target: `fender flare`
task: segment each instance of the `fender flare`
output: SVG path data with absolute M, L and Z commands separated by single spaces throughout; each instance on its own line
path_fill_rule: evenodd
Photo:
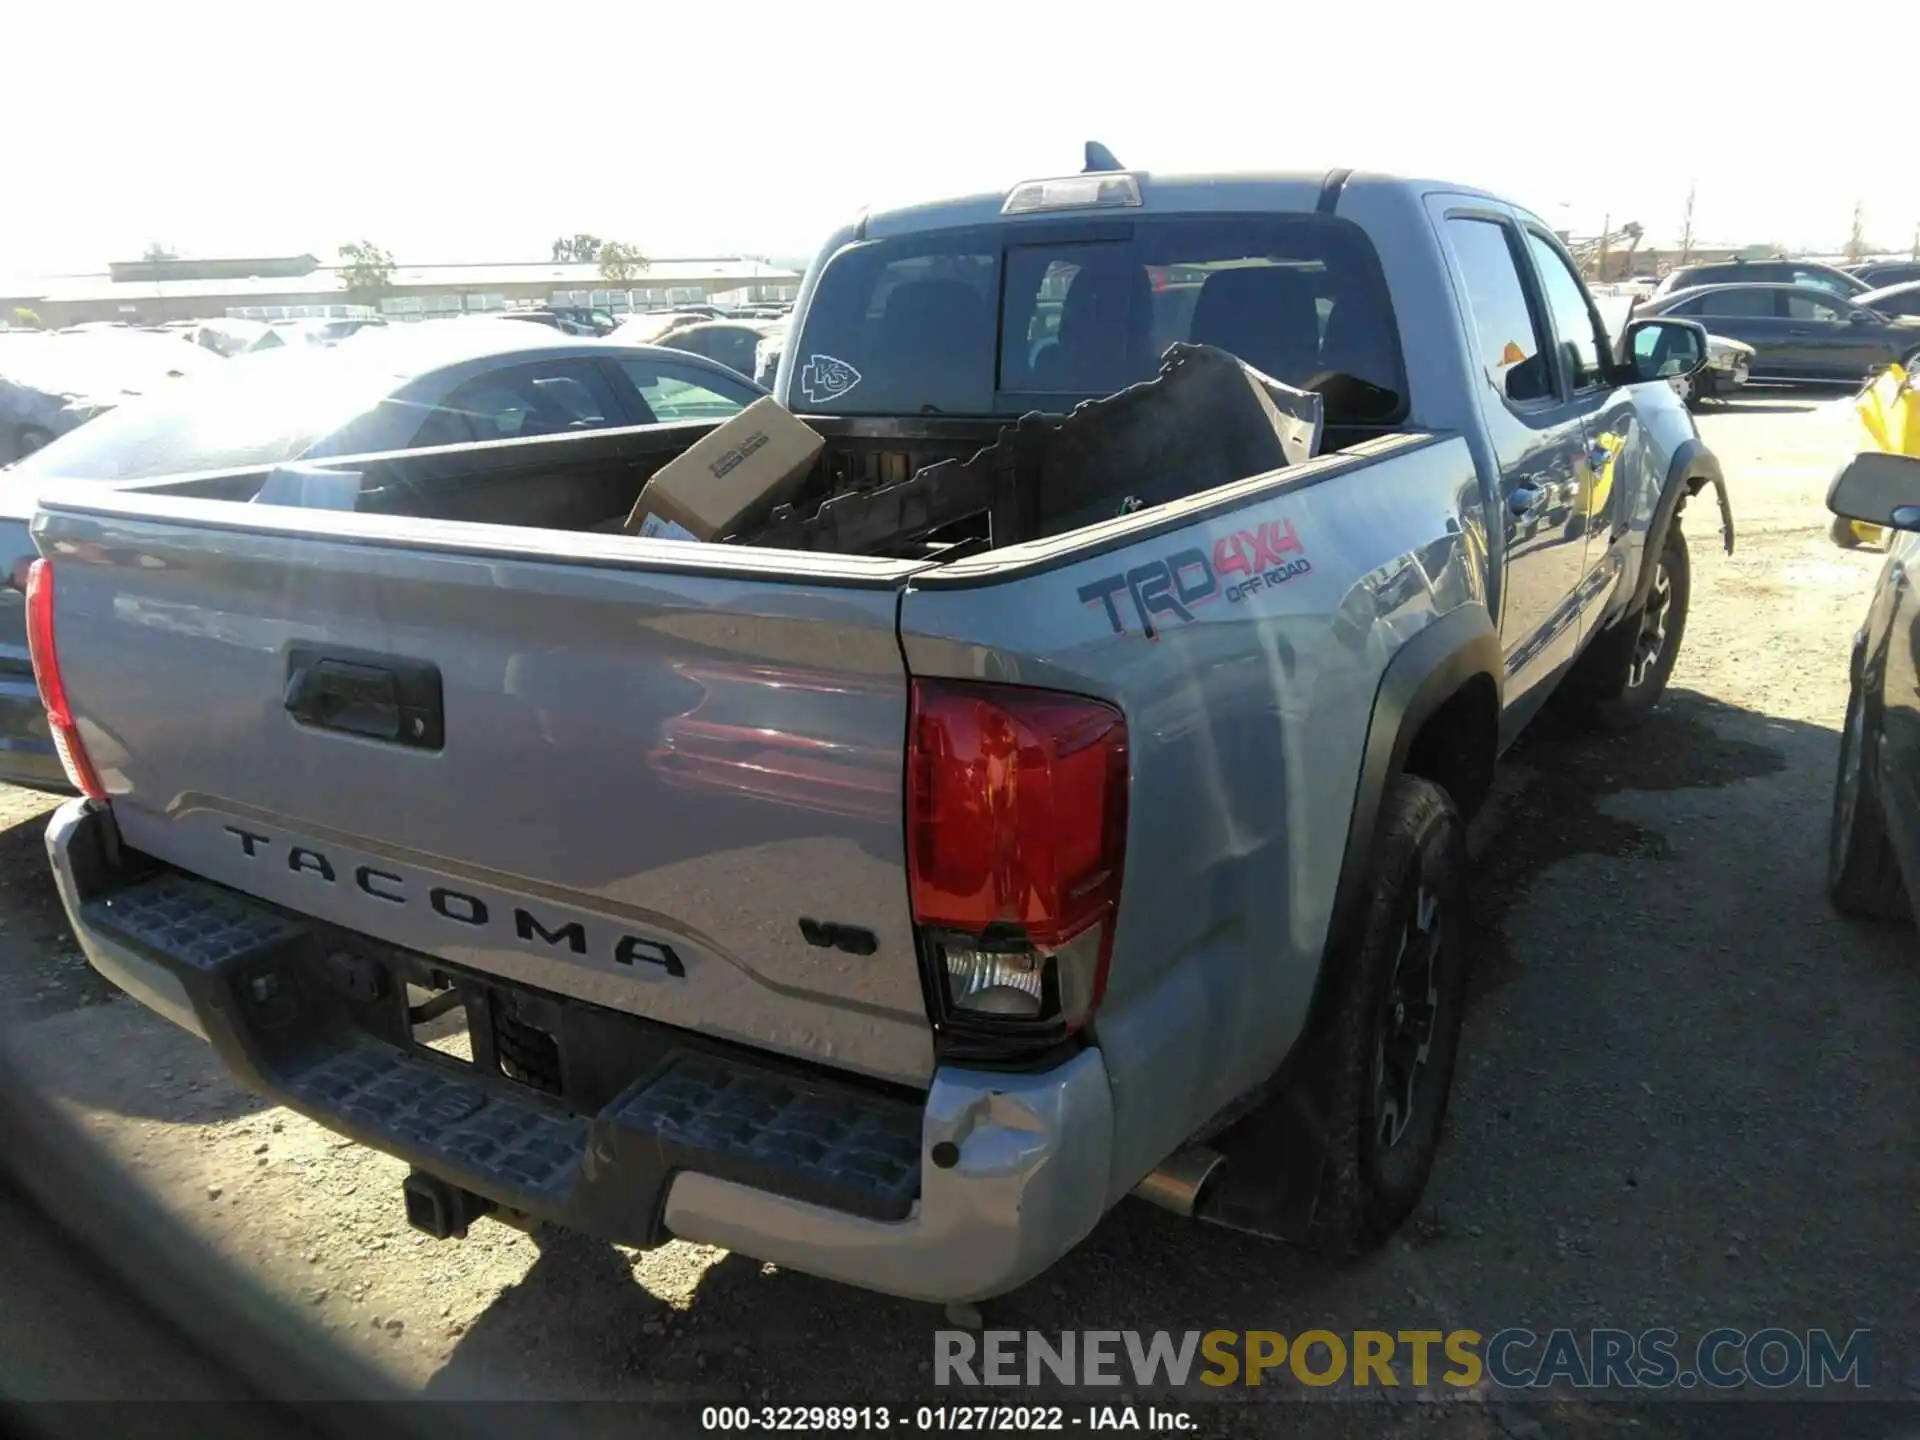
M 1719 461 L 1697 436 L 1684 441 L 1675 452 L 1650 521 L 1634 589 L 1620 614 L 1635 615 L 1644 606 L 1652 585 L 1655 568 L 1646 558 L 1659 555 L 1684 503 L 1710 483 L 1714 487 L 1721 518 L 1725 554 L 1733 554 L 1735 534 L 1728 493 Z
M 1500 697 L 1505 673 L 1504 655 L 1490 615 L 1481 604 L 1459 605 L 1407 641 L 1385 666 L 1370 714 L 1338 881 L 1308 1028 L 1318 1016 L 1329 970 L 1328 959 L 1341 953 L 1359 925 L 1374 857 L 1378 816 L 1389 781 L 1403 769 L 1414 738 L 1428 719 L 1476 676 L 1486 675 Z

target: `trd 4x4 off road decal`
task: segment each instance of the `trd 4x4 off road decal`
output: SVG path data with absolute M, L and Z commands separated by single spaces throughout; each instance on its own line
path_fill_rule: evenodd
M 1234 605 L 1263 590 L 1273 588 L 1312 570 L 1291 520 L 1263 522 L 1255 529 L 1237 531 L 1217 541 L 1210 555 L 1199 547 L 1187 548 L 1081 586 L 1077 594 L 1084 605 L 1101 604 L 1115 634 L 1128 629 L 1118 597 L 1124 596 L 1141 633 L 1149 640 L 1157 638 L 1154 616 L 1191 623 L 1194 609 L 1222 598 Z

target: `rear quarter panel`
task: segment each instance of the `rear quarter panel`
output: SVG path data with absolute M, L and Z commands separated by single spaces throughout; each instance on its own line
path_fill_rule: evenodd
M 1372 707 L 1386 663 L 1408 638 L 1457 606 L 1485 603 L 1479 479 L 1467 446 L 1457 438 L 1400 437 L 1033 546 L 1015 547 L 918 576 L 902 600 L 902 640 L 911 673 L 1045 687 L 1098 697 L 1118 705 L 1129 721 L 1131 803 L 1124 886 L 1108 990 L 1095 1026 L 1112 1080 L 1116 1118 L 1115 1198 L 1220 1108 L 1271 1073 L 1301 1031 L 1319 970 Z M 1264 532 L 1271 572 L 1293 568 L 1280 582 L 1248 586 L 1230 557 L 1255 554 Z

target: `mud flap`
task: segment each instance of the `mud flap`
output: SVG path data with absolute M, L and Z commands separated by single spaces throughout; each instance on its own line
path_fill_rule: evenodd
M 1724 548 L 1724 552 L 1728 555 L 1734 554 L 1735 532 L 1728 492 L 1723 478 L 1716 472 L 1708 477 L 1715 489 L 1718 507 L 1720 514 Z
M 1200 1197 L 1192 1218 L 1200 1222 L 1280 1242 L 1303 1244 L 1310 1240 L 1326 1164 L 1329 1067 L 1310 1052 L 1288 1066 L 1291 1073 L 1257 1109 L 1232 1125 L 1212 1143 L 1225 1159 L 1218 1175 Z

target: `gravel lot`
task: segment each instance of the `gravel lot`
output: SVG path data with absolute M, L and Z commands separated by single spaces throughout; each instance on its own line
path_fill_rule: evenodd
M 1710 505 L 1690 514 L 1695 600 L 1673 689 L 1651 723 L 1633 738 L 1601 742 L 1544 729 L 1523 741 L 1506 765 L 1499 830 L 1478 870 L 1481 955 L 1446 1144 L 1422 1216 L 1386 1249 L 1342 1271 L 1285 1248 L 1201 1228 L 1129 1201 L 1057 1268 L 988 1309 L 994 1328 L 1229 1329 L 1672 1326 L 1688 1337 L 1718 1325 L 1876 1329 L 1883 1351 L 1909 1361 L 1877 1394 L 1920 1403 L 1920 1125 L 1920 946 L 1912 933 L 1841 920 L 1822 895 L 1826 818 L 1850 638 L 1881 556 L 1831 546 L 1820 496 L 1852 431 L 1834 403 L 1751 399 L 1700 421 L 1728 473 L 1741 538 L 1735 557 L 1720 555 Z M 709 1400 L 928 1401 L 935 1309 L 856 1292 L 685 1243 L 637 1254 L 565 1234 L 539 1240 L 484 1222 L 465 1243 L 434 1243 L 405 1228 L 399 1197 L 403 1169 L 231 1086 L 204 1047 L 115 993 L 85 967 L 64 927 L 39 847 L 44 798 L 0 787 L 0 1016 L 46 1090 L 154 1196 L 340 1341 L 427 1395 L 593 1398 L 678 1394 Z M 1701 1406 L 1549 1405 L 1195 1405 L 1206 1434 L 1255 1429 L 1365 1434 L 1728 1433 Z M 1793 1433 L 1837 1433 L 1839 1416 L 1883 1434 L 1913 1419 L 1908 1406 L 1791 1406 Z

